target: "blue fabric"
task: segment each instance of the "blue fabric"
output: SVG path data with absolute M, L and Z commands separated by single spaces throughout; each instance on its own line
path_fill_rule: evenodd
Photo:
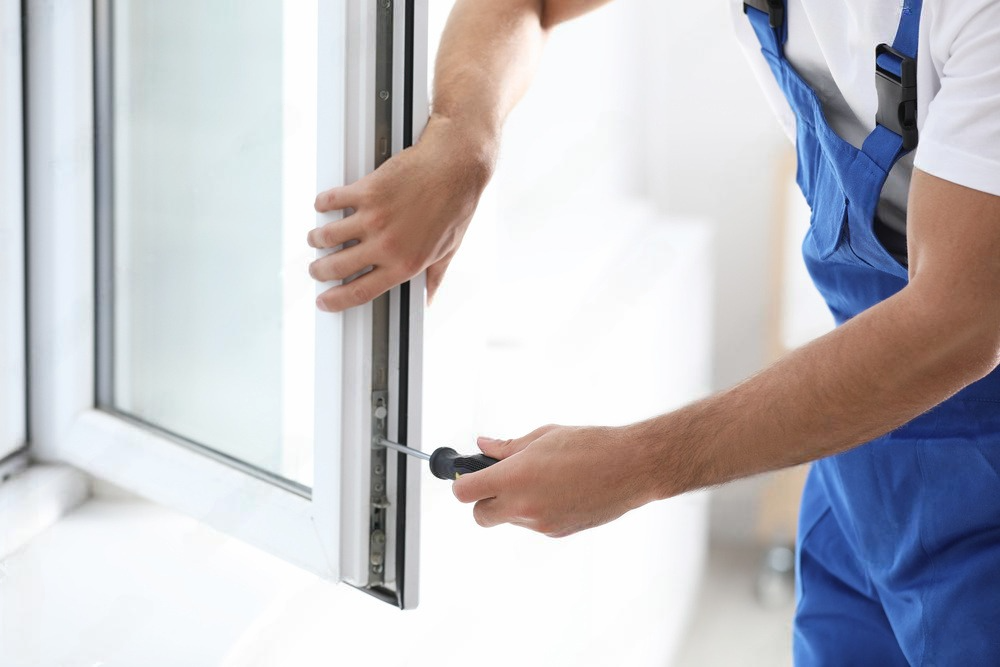
M 876 62 L 879 66 L 895 75 L 897 77 L 901 77 L 901 61 L 891 53 L 883 53 L 877 56 Z
M 918 48 L 919 24 L 922 7 L 922 0 L 903 0 L 902 5 L 900 21 L 892 46 L 896 50 L 910 57 L 915 58 Z
M 998 370 L 925 414 L 889 434 L 851 451 L 814 463 L 803 497 L 798 543 L 798 593 L 794 645 L 796 665 L 1000 665 L 1000 374 Z M 768 63 L 797 118 L 797 181 L 813 211 L 802 249 L 808 271 L 839 325 L 906 287 L 908 271 L 886 251 L 874 234 L 874 221 L 879 197 L 889 170 L 903 153 L 901 137 L 879 125 L 858 149 L 841 139 L 828 125 L 818 97 L 782 55 L 783 37 L 769 27 L 766 13 L 746 9 Z M 893 47 L 915 58 L 921 2 L 907 0 Z M 876 95 L 873 70 L 871 95 Z

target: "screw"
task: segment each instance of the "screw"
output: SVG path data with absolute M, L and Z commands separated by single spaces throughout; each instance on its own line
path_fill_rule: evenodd
M 384 474 L 385 470 L 383 465 L 379 464 L 376 464 L 374 471 L 375 474 L 380 476 Z
M 384 490 L 384 486 L 382 482 L 376 482 L 374 485 L 374 489 L 376 493 L 380 493 Z
M 377 420 L 384 420 L 387 416 L 387 407 L 380 405 L 374 409 L 374 415 Z
M 388 90 L 383 90 L 379 92 L 379 98 L 383 101 L 384 101 L 388 100 L 390 95 Z

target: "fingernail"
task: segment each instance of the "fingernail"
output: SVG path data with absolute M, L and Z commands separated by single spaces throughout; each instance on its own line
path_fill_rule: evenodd
M 485 436 L 480 436 L 476 439 L 478 444 L 491 444 L 501 442 L 499 439 L 497 439 Z
M 316 305 L 318 309 L 324 312 L 329 312 L 325 304 L 322 300 L 321 298 L 317 298 L 316 301 Z

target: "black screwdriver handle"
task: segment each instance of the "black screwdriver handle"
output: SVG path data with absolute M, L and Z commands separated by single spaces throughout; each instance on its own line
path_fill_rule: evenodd
M 463 474 L 475 472 L 487 468 L 499 460 L 481 454 L 462 456 L 454 448 L 442 447 L 435 450 L 431 455 L 429 462 L 431 471 L 434 476 L 441 479 L 454 480 Z

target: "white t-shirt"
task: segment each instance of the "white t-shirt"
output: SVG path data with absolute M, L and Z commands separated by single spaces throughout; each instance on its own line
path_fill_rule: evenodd
M 887 225 L 900 231 L 905 228 L 905 202 L 913 166 L 945 180 L 1000 196 L 1000 0 L 924 0 L 920 23 L 918 54 L 918 148 L 898 163 L 885 186 L 879 215 Z M 788 40 L 784 51 L 788 60 L 817 93 L 832 129 L 856 147 L 875 126 L 876 102 L 874 55 L 876 44 L 893 42 L 901 12 L 902 0 L 787 0 Z M 760 45 L 744 13 L 742 0 L 730 0 L 737 36 L 786 132 L 795 139 L 795 119 L 760 51 Z

